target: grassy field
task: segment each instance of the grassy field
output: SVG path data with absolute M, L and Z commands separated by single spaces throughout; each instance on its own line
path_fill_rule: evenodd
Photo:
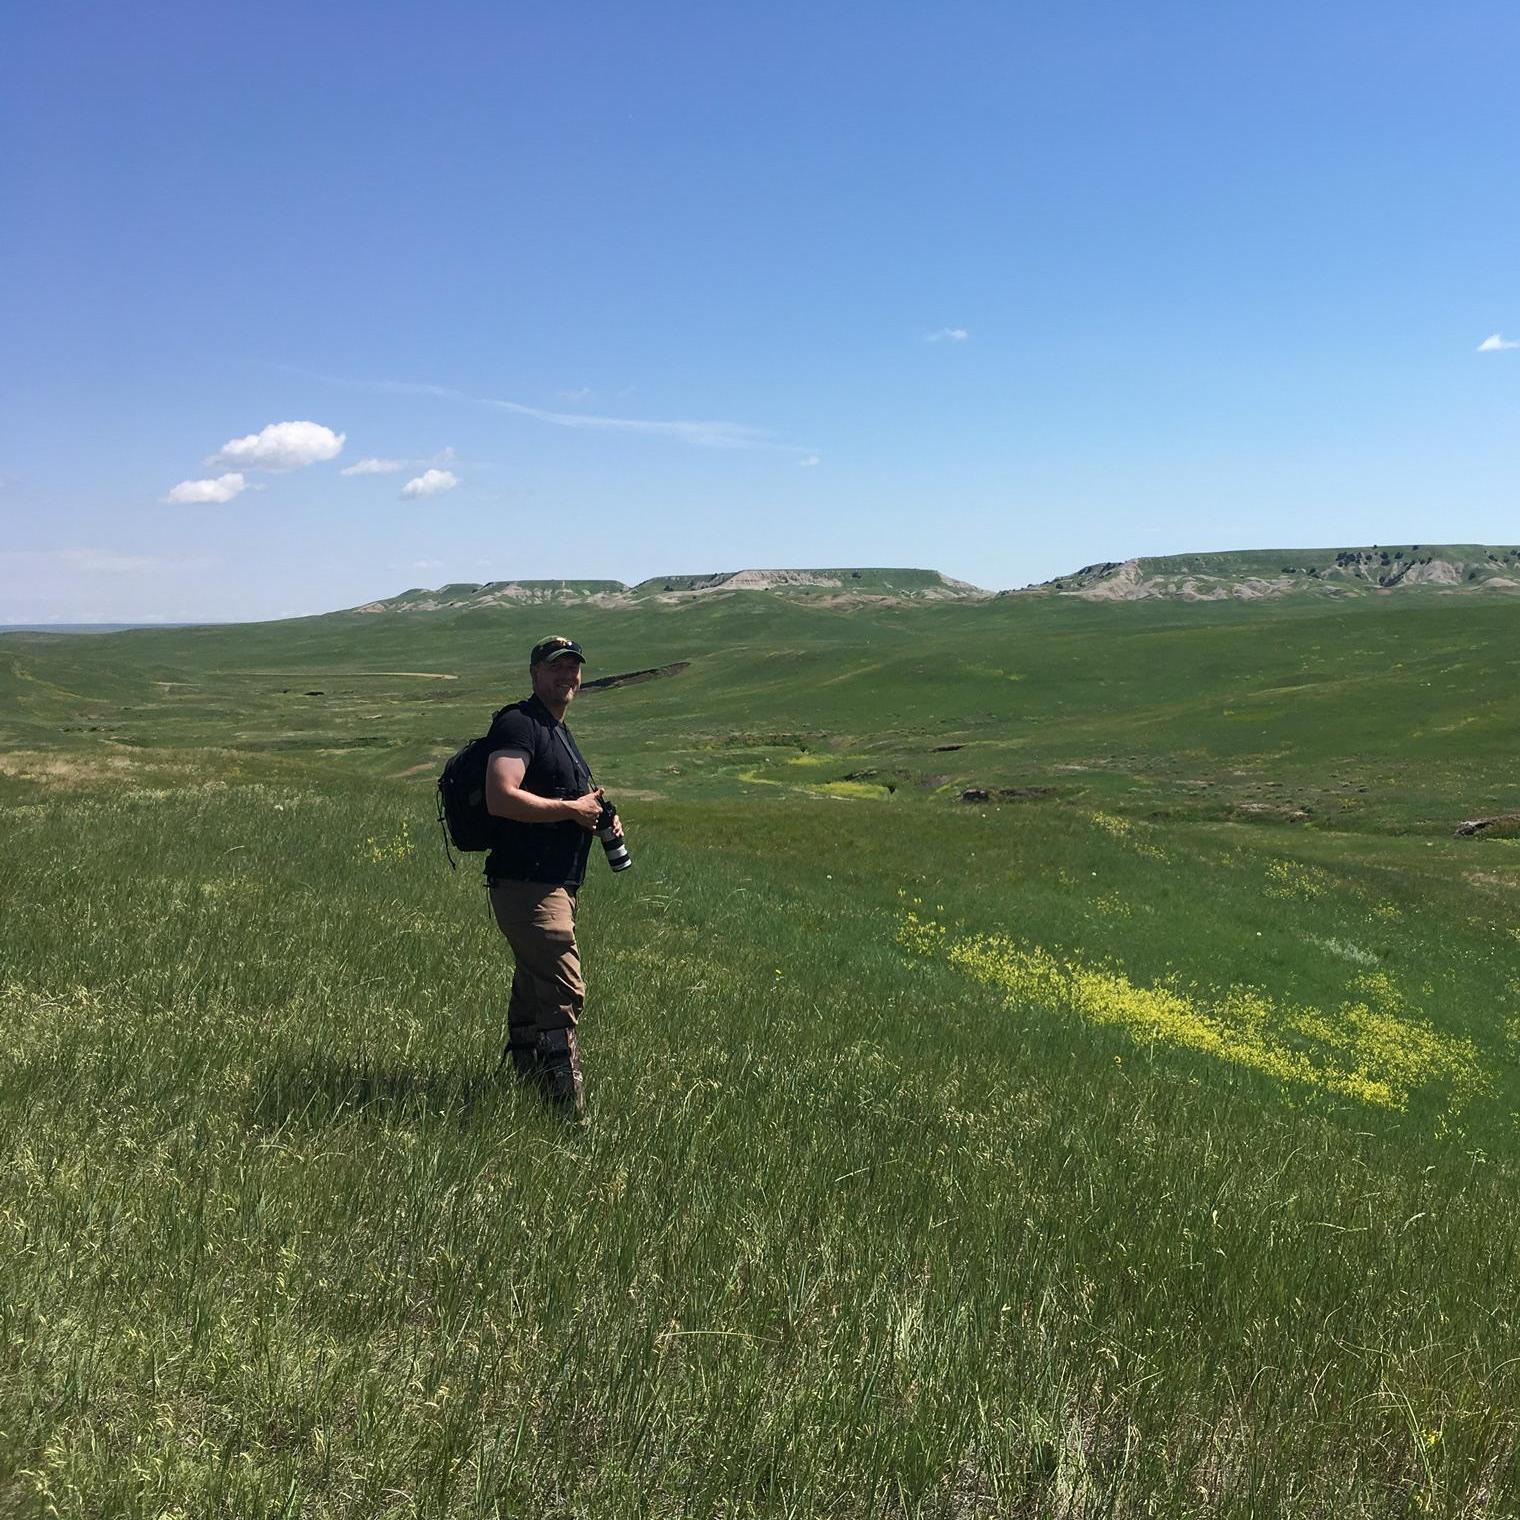
M 0 639 L 0 861 L 7 911 L 0 979 L 0 1516 L 1506 1516 L 1520 1513 L 1517 1149 L 1520 1086 L 1520 828 L 1453 837 L 1461 819 L 1520 814 L 1514 709 L 1520 606 L 1511 602 L 1084 606 L 1051 600 L 841 609 L 750 593 L 620 611 L 354 615 L 244 628 Z M 591 1124 L 573 1131 L 496 1077 L 510 959 L 489 920 L 474 861 L 451 874 L 432 819 L 437 764 L 520 687 L 522 650 L 561 627 L 585 640 L 595 676 L 689 662 L 680 674 L 585 694 L 572 721 L 627 820 L 636 869 L 616 880 L 594 859 L 583 915 Z

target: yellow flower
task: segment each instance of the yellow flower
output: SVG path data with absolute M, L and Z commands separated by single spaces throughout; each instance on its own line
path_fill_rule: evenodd
M 926 957 L 940 954 L 969 977 L 1003 991 L 1008 1007 L 1049 1009 L 1125 1030 L 1133 1037 L 1202 1053 L 1282 1081 L 1319 1087 L 1378 1107 L 1403 1109 L 1413 1091 L 1432 1082 L 1445 1083 L 1458 1103 L 1487 1085 L 1472 1041 L 1440 1033 L 1424 1021 L 1404 1015 L 1400 991 L 1386 971 L 1364 973 L 1351 984 L 1360 995 L 1332 1012 L 1282 1003 L 1261 989 L 1239 984 L 1209 993 L 1182 986 L 1174 976 L 1165 984 L 1139 986 L 1114 966 L 1094 965 L 1001 935 L 951 936 L 945 925 L 909 913 L 899 926 L 898 941 L 906 949 Z

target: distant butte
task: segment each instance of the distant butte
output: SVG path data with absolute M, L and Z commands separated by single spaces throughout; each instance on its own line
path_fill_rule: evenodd
M 1417 590 L 1438 594 L 1509 593 L 1520 591 L 1520 547 L 1476 545 L 1375 545 L 1370 547 L 1239 551 L 1131 559 L 1090 564 L 1071 573 L 1000 596 L 1066 596 L 1092 601 L 1135 601 L 1153 599 L 1188 601 L 1256 600 L 1301 595 L 1331 598 L 1384 595 Z
M 508 605 L 629 606 L 652 601 L 671 603 L 720 594 L 761 591 L 816 600 L 832 605 L 900 601 L 922 602 L 987 599 L 992 593 L 934 571 L 914 568 L 834 568 L 826 569 L 749 569 L 714 573 L 655 576 L 631 586 L 615 580 L 500 580 L 481 583 L 452 583 L 436 589 L 416 588 L 348 610 L 359 613 L 422 612 Z

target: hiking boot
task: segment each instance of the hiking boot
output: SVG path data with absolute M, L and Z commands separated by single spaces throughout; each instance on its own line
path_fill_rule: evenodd
M 584 1084 L 574 1029 L 565 1028 L 540 1032 L 537 1049 L 542 1082 L 546 1099 L 577 1119 L 585 1115 Z

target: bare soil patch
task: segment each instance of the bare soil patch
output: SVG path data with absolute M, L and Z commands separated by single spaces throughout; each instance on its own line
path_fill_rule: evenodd
M 1520 828 L 1520 812 L 1467 819 L 1459 823 L 1454 832 L 1456 836 L 1475 836 L 1491 832 L 1510 833 Z
M 1053 796 L 1057 792 L 1053 786 L 1016 786 L 995 788 L 970 787 L 962 791 L 959 800 L 965 803 L 974 803 L 1031 800 Z

